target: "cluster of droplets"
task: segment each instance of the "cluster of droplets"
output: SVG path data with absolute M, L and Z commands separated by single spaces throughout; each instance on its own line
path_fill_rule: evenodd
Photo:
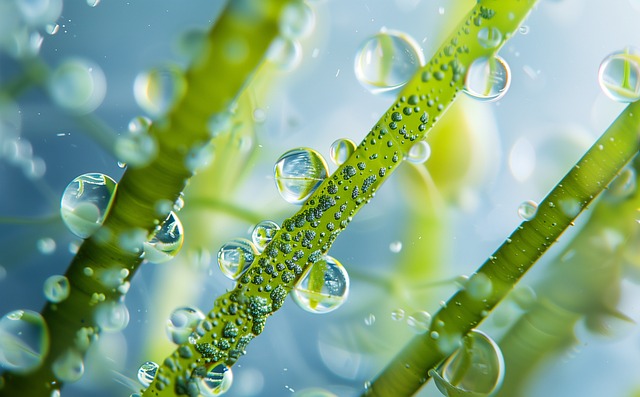
M 607 56 L 601 63 L 598 74 L 598 82 L 602 90 L 606 96 L 616 101 L 624 103 L 633 102 L 640 99 L 640 51 L 633 47 L 628 47 L 620 51 L 615 52 Z
M 286 71 L 290 71 L 294 69 L 301 63 L 303 55 L 300 40 L 310 35 L 314 28 L 315 24 L 315 15 L 313 10 L 305 1 L 295 1 L 287 3 L 281 12 L 279 22 L 279 36 L 275 38 L 267 53 L 267 59 L 281 70 Z

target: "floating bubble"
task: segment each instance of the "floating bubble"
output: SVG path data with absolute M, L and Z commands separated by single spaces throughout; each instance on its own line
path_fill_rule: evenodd
M 622 172 L 613 180 L 609 186 L 607 199 L 624 200 L 629 198 L 637 189 L 637 177 L 634 168 L 629 167 L 622 170 Z
M 156 158 L 158 149 L 156 139 L 145 130 L 141 130 L 132 131 L 128 134 L 118 137 L 115 142 L 114 148 L 115 154 L 121 163 L 135 167 L 142 167 L 147 165 Z
M 323 157 L 317 152 L 308 148 L 298 148 L 287 151 L 279 158 L 274 168 L 274 176 L 277 187 L 280 194 L 287 202 L 294 204 L 298 204 L 304 202 L 317 188 L 326 178 L 328 174 L 328 167 Z
M 147 361 L 141 365 L 138 370 L 137 376 L 140 383 L 146 388 L 150 386 L 154 379 L 156 375 L 159 365 L 151 361 Z
M 193 332 L 200 321 L 204 320 L 205 316 L 200 310 L 189 307 L 182 307 L 174 310 L 167 321 L 166 326 L 166 331 L 170 340 L 177 344 L 181 344 L 187 342 L 190 336 Z
M 287 4 L 281 12 L 279 23 L 280 34 L 289 39 L 298 39 L 303 38 L 309 35 L 315 26 L 315 16 L 313 11 L 304 1 L 295 1 Z
M 488 335 L 476 330 L 471 330 L 469 334 L 463 338 L 463 345 L 443 363 L 437 371 L 432 369 L 428 372 L 433 378 L 437 387 L 444 396 L 489 396 L 501 386 L 504 375 L 504 360 L 499 347 Z
M 425 62 L 424 57 L 417 42 L 411 37 L 403 32 L 387 30 L 374 35 L 365 41 L 356 52 L 354 67 L 356 77 L 360 84 L 373 93 L 381 93 L 386 92 L 394 94 L 409 81 L 417 71 Z
M 407 161 L 416 164 L 421 164 L 425 162 L 429 159 L 431 153 L 431 149 L 429 145 L 426 141 L 419 141 L 412 145 L 407 155 Z
M 25 21 L 32 26 L 40 26 L 48 23 L 52 23 L 59 18 L 62 10 L 62 0 L 17 0 L 16 3 Z
M 407 318 L 407 323 L 412 330 L 417 333 L 422 333 L 426 332 L 429 328 L 432 319 L 431 314 L 425 311 L 419 311 L 414 313 Z
M 28 310 L 15 310 L 4 315 L 0 320 L 0 367 L 18 373 L 29 373 L 41 364 L 49 349 L 49 333 L 44 319 L 39 313 Z
M 606 57 L 601 63 L 598 74 L 598 82 L 605 95 L 614 100 L 619 102 L 626 103 L 633 102 L 640 99 L 640 51 L 633 47 L 628 47 L 623 50 L 613 53 Z
M 302 59 L 302 48 L 300 44 L 297 40 L 293 40 L 282 37 L 278 37 L 274 39 L 267 52 L 267 59 L 283 71 L 290 71 L 295 69 L 300 63 Z
M 403 245 L 401 241 L 394 241 L 389 244 L 389 250 L 393 253 L 399 253 L 402 249 Z
M 531 287 L 527 286 L 522 286 L 514 289 L 508 296 L 521 308 L 525 310 L 531 308 L 536 301 L 537 297 L 535 291 Z
M 496 101 L 504 96 L 508 90 L 511 80 L 511 74 L 510 69 L 505 60 L 498 56 L 489 58 L 485 57 L 480 57 L 473 61 L 468 70 L 465 79 L 464 92 L 475 99 L 486 101 Z
M 376 319 L 375 315 L 371 313 L 363 319 L 366 326 L 371 326 L 375 323 Z
M 128 309 L 123 301 L 113 302 L 115 301 L 106 301 L 99 304 L 94 313 L 94 318 L 97 325 L 105 332 L 119 332 L 126 328 L 130 319 L 130 315 Z
M 88 113 L 96 109 L 102 102 L 106 93 L 106 79 L 103 71 L 97 64 L 81 59 L 69 59 L 60 64 L 52 73 L 48 81 L 48 90 L 54 102 L 62 107 L 74 112 L 82 114 Z
M 518 215 L 525 221 L 530 221 L 535 218 L 537 211 L 538 205 L 535 201 L 528 200 L 521 203 L 518 208 Z
M 68 350 L 55 360 L 52 365 L 52 370 L 56 378 L 61 382 L 70 383 L 78 381 L 84 373 L 84 361 L 80 352 L 73 348 Z
M 43 291 L 45 296 L 47 300 L 53 303 L 58 303 L 65 300 L 69 296 L 70 290 L 70 285 L 68 280 L 65 276 L 59 275 L 53 275 L 46 279 L 43 286 Z
M 200 395 L 204 397 L 212 397 L 221 395 L 227 392 L 230 388 L 233 382 L 233 374 L 230 368 L 222 364 L 219 364 L 210 371 L 208 372 L 206 376 L 202 378 L 198 378 L 198 386 L 200 391 Z
M 76 177 L 64 190 L 61 201 L 61 215 L 64 222 L 71 232 L 82 238 L 87 238 L 100 228 L 111 206 L 116 188 L 116 182 L 108 176 L 98 173 L 88 173 Z
M 238 238 L 224 244 L 219 250 L 217 256 L 218 263 L 221 270 L 225 276 L 233 280 L 237 280 L 249 267 L 254 261 L 257 250 L 251 241 L 242 238 Z
M 254 228 L 252 232 L 252 239 L 253 243 L 258 251 L 261 253 L 272 240 L 280 228 L 278 224 L 274 222 L 269 220 L 265 220 L 257 224 Z
M 400 321 L 404 318 L 405 314 L 405 311 L 402 309 L 395 309 L 391 312 L 391 316 L 392 320 L 396 321 Z
M 531 28 L 527 25 L 521 25 L 518 29 L 518 33 L 522 34 L 523 35 L 527 35 L 529 33 L 530 29 Z
M 320 260 L 310 265 L 293 288 L 292 295 L 295 302 L 303 309 L 312 313 L 326 313 L 335 310 L 345 302 L 348 296 L 349 290 L 349 278 L 346 269 L 333 257 L 326 255 Z
M 47 237 L 45 238 L 39 239 L 36 244 L 39 252 L 45 255 L 47 255 L 51 254 L 55 252 L 56 246 L 56 241 L 51 238 Z
M 333 163 L 338 166 L 342 164 L 356 151 L 356 145 L 351 139 L 342 138 L 333 142 L 330 148 L 330 157 Z
M 154 233 L 150 240 L 144 243 L 144 258 L 150 262 L 157 263 L 162 263 L 170 260 L 174 258 L 180 250 L 184 241 L 184 236 L 183 227 L 177 215 L 172 211 L 166 219 Z
M 181 70 L 174 66 L 167 65 L 149 70 L 149 71 L 140 73 L 135 79 L 134 84 L 134 96 L 139 106 L 145 111 L 151 115 L 158 116 L 165 114 L 168 110 L 180 100 L 186 91 L 186 81 Z
M 478 31 L 477 39 L 480 45 L 485 48 L 491 49 L 496 48 L 501 44 L 502 40 L 502 32 L 498 28 L 494 27 L 484 27 Z
M 52 24 L 49 24 L 45 25 L 45 32 L 50 35 L 55 35 L 59 30 L 59 25 L 56 23 Z
M 95 7 L 100 4 L 101 0 L 86 0 L 88 5 L 91 7 Z
M 206 168 L 212 163 L 214 156 L 214 145 L 209 143 L 202 144 L 194 144 L 187 154 L 185 160 L 185 167 L 194 174 L 201 170 Z

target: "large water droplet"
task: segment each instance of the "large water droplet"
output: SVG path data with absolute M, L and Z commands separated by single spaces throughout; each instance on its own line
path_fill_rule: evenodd
M 48 84 L 48 89 L 52 98 L 58 105 L 74 112 L 82 114 L 91 112 L 97 108 L 102 102 L 106 93 L 106 78 L 101 68 L 97 65 L 91 62 L 80 59 L 70 59 L 65 61 L 54 70 L 49 79 Z
M 254 228 L 252 232 L 252 240 L 256 248 L 261 253 L 271 241 L 274 237 L 277 232 L 280 228 L 278 224 L 274 222 L 269 220 L 265 220 L 257 224 Z
M 104 332 L 119 332 L 126 328 L 130 319 L 130 315 L 125 303 L 121 301 L 116 302 L 110 301 L 99 303 L 99 306 L 95 309 L 94 317 L 97 324 Z
M 177 67 L 168 65 L 161 67 L 155 68 L 139 74 L 134 81 L 134 94 L 136 101 L 140 107 L 151 115 L 158 116 L 165 114 L 173 105 L 181 99 L 186 90 L 186 81 L 182 72 Z
M 518 208 L 518 214 L 523 220 L 527 221 L 531 221 L 536 215 L 538 206 L 536 202 L 528 200 L 520 204 Z
M 71 232 L 82 238 L 87 238 L 93 234 L 102 224 L 111 206 L 116 188 L 116 182 L 108 176 L 98 173 L 91 173 L 78 176 L 66 187 L 63 193 L 61 201 L 61 215 L 64 222 Z
M 476 99 L 484 101 L 495 101 L 503 97 L 506 93 L 510 85 L 511 77 L 510 69 L 505 60 L 497 56 L 491 58 L 481 57 L 473 61 L 468 70 L 465 79 L 464 92 Z
M 39 313 L 28 310 L 16 310 L 4 315 L 0 320 L 0 366 L 11 371 L 21 373 L 26 373 L 31 371 L 41 364 L 44 357 L 48 352 L 49 348 L 49 335 L 44 318 Z
M 431 153 L 431 149 L 429 145 L 426 141 L 419 141 L 414 144 L 410 149 L 407 155 L 407 161 L 416 164 L 421 164 L 427 161 Z
M 144 243 L 144 258 L 149 261 L 155 263 L 162 263 L 170 260 L 175 257 L 182 247 L 184 240 L 184 236 L 183 227 L 177 215 L 172 211 L 159 228 L 153 235 L 150 240 Z
M 599 84 L 604 93 L 610 98 L 616 101 L 626 103 L 635 101 L 640 99 L 640 51 L 632 47 L 628 47 L 623 50 L 611 54 L 604 59 L 599 68 L 598 79 Z
M 346 269 L 334 258 L 327 255 L 320 260 L 310 265 L 293 288 L 292 295 L 295 302 L 303 309 L 312 313 L 326 313 L 335 310 L 345 302 L 348 296 L 349 290 L 349 278 Z
M 84 372 L 84 363 L 82 355 L 76 350 L 72 348 L 68 350 L 55 360 L 52 365 L 52 370 L 54 374 L 59 381 L 70 383 L 78 381 L 82 376 Z
M 166 331 L 170 340 L 177 344 L 181 344 L 187 342 L 191 334 L 192 334 L 199 322 L 205 318 L 204 314 L 199 310 L 191 307 L 182 307 L 174 310 L 171 314 L 166 324 Z
M 366 40 L 357 50 L 354 64 L 355 74 L 359 82 L 372 93 L 380 93 L 384 92 L 395 93 L 406 84 L 409 80 L 425 62 L 424 57 L 417 42 L 412 38 L 403 32 L 387 30 L 379 33 Z
M 330 148 L 330 157 L 333 163 L 339 166 L 345 162 L 356 150 L 356 145 L 351 139 L 342 138 L 333 142 Z
M 230 368 L 222 364 L 219 364 L 210 371 L 209 371 L 205 377 L 198 379 L 198 386 L 200 391 L 200 395 L 204 397 L 212 397 L 221 395 L 227 392 L 230 388 L 233 382 L 233 374 Z
M 299 39 L 308 36 L 313 29 L 315 24 L 315 16 L 312 9 L 303 1 L 295 1 L 287 4 L 281 12 L 279 24 L 280 32 L 284 37 L 291 39 Z
M 252 242 L 246 239 L 238 238 L 224 244 L 218 252 L 217 257 L 218 263 L 221 270 L 225 276 L 233 280 L 238 279 L 249 267 L 253 262 L 257 251 Z
M 147 361 L 141 365 L 138 370 L 137 376 L 139 381 L 145 388 L 150 386 L 154 379 L 156 375 L 159 365 L 151 361 Z
M 482 47 L 490 49 L 498 47 L 502 41 L 502 33 L 498 28 L 494 27 L 484 27 L 478 31 L 477 39 L 479 43 Z
M 463 338 L 463 345 L 443 363 L 437 371 L 430 369 L 429 374 L 433 377 L 436 385 L 443 395 L 448 396 L 488 396 L 501 386 L 504 374 L 504 360 L 499 347 L 488 335 L 476 330 L 471 330 L 469 334 Z
M 277 187 L 280 194 L 285 200 L 293 204 L 298 204 L 304 202 L 317 188 L 326 178 L 328 174 L 328 167 L 323 157 L 317 152 L 308 148 L 298 148 L 287 151 L 279 158 L 274 168 L 274 176 Z
M 70 285 L 68 280 L 65 276 L 59 275 L 53 275 L 46 279 L 43 286 L 43 291 L 45 296 L 47 300 L 53 303 L 58 303 L 65 300 L 69 296 L 70 290 Z

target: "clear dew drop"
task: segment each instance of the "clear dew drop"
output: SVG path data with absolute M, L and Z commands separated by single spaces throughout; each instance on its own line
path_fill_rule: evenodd
M 205 377 L 198 379 L 198 386 L 200 391 L 200 395 L 204 397 L 212 397 L 221 395 L 227 392 L 230 388 L 233 382 L 233 374 L 231 369 L 223 364 L 219 364 L 210 371 L 209 371 Z
M 357 50 L 354 65 L 355 75 L 360 84 L 373 93 L 387 93 L 394 94 L 401 89 L 425 62 L 424 57 L 417 42 L 411 37 L 403 32 L 387 30 L 374 35 L 365 41 Z
M 59 25 L 56 23 L 52 23 L 54 24 L 47 24 L 45 27 L 45 32 L 50 35 L 55 35 L 59 30 Z
M 88 113 L 96 109 L 102 102 L 106 93 L 106 78 L 101 68 L 92 62 L 81 59 L 68 59 L 58 66 L 52 73 L 48 81 L 48 90 L 54 102 L 60 106 L 76 113 L 83 114 Z
M 426 162 L 429 158 L 431 154 L 431 149 L 429 145 L 425 140 L 417 142 L 410 148 L 406 159 L 410 162 L 416 164 L 422 164 Z
M 54 275 L 47 278 L 44 283 L 43 287 L 43 291 L 45 296 L 47 300 L 53 303 L 58 303 L 63 301 L 69 296 L 70 290 L 70 285 L 68 280 L 65 276 L 59 275 Z
M 158 150 L 156 140 L 149 134 L 146 132 L 132 132 L 118 137 L 115 142 L 114 149 L 116 157 L 120 160 L 119 162 L 130 166 L 137 167 L 145 166 L 155 159 Z
M 87 238 L 99 229 L 103 222 L 111 206 L 116 188 L 116 182 L 111 178 L 103 174 L 97 173 L 91 173 L 78 176 L 66 187 L 63 193 L 61 201 L 61 215 L 63 220 L 67 227 L 72 233 L 81 238 Z
M 15 310 L 4 315 L 0 320 L 0 367 L 18 373 L 27 373 L 33 370 L 42 363 L 44 356 L 48 353 L 50 340 L 48 330 L 44 319 L 39 313 L 28 310 Z
M 135 78 L 134 85 L 134 96 L 139 106 L 145 111 L 153 116 L 159 116 L 165 114 L 175 103 L 181 99 L 186 90 L 186 81 L 182 72 L 178 67 L 170 65 L 159 67 L 141 73 Z
M 270 46 L 267 52 L 267 59 L 281 70 L 286 72 L 294 70 L 302 61 L 302 49 L 301 45 L 297 40 L 293 40 L 283 37 L 277 37 Z
M 50 397 L 61 397 L 61 393 L 59 389 L 55 389 L 51 391 Z
M 518 208 L 518 213 L 519 217 L 525 221 L 530 221 L 535 218 L 537 211 L 538 205 L 535 201 L 528 200 L 521 203 Z
M 237 280 L 249 267 L 253 262 L 257 253 L 257 250 L 251 241 L 243 238 L 238 238 L 226 243 L 219 249 L 217 256 L 219 266 L 223 274 L 227 277 L 233 280 Z
M 293 288 L 292 295 L 295 302 L 303 309 L 312 313 L 326 313 L 335 310 L 339 307 L 346 301 L 349 291 L 349 277 L 345 268 L 334 258 L 327 255 L 320 260 L 310 265 Z
M 298 148 L 287 151 L 277 161 L 274 168 L 274 176 L 277 188 L 281 196 L 288 202 L 294 204 L 299 204 L 305 201 L 327 177 L 328 173 L 328 167 L 326 162 L 322 156 L 317 152 L 308 148 Z
M 99 304 L 95 311 L 94 316 L 97 325 L 105 332 L 119 332 L 126 328 L 130 319 L 130 314 L 124 302 L 120 301 L 116 302 L 112 301 L 106 301 Z
M 504 360 L 499 347 L 488 335 L 476 330 L 471 330 L 469 334 L 463 338 L 463 345 L 453 354 L 437 370 L 430 370 L 429 374 L 433 377 L 437 387 L 444 396 L 489 396 L 501 386 L 504 375 Z
M 56 251 L 56 242 L 52 238 L 48 237 L 45 238 L 39 239 L 36 244 L 38 251 L 44 255 L 49 255 Z
M 432 319 L 431 314 L 425 311 L 418 311 L 407 317 L 407 323 L 412 330 L 417 333 L 422 333 L 426 332 L 429 328 Z
M 395 309 L 391 312 L 391 316 L 392 320 L 397 321 L 401 321 L 403 318 L 404 320 L 405 313 L 406 312 L 402 309 Z
M 477 39 L 479 44 L 483 47 L 488 49 L 492 49 L 497 47 L 501 44 L 503 35 L 501 31 L 497 28 L 492 26 L 490 27 L 484 27 L 478 31 Z
M 57 358 L 52 365 L 52 369 L 55 376 L 59 381 L 70 383 L 78 381 L 84 373 L 84 361 L 80 352 L 75 349 L 71 348 Z
M 493 291 L 493 284 L 490 278 L 486 274 L 482 273 L 477 273 L 471 276 L 465 285 L 465 289 L 469 296 L 479 301 L 488 298 Z
M 182 224 L 177 215 L 172 211 L 169 215 L 152 236 L 151 239 L 143 244 L 144 250 L 144 258 L 149 261 L 155 263 L 164 263 L 174 258 L 178 253 L 182 247 L 184 240 L 184 233 Z
M 505 60 L 498 56 L 490 58 L 481 57 L 474 60 L 469 67 L 465 79 L 464 92 L 475 99 L 485 101 L 497 101 L 505 95 L 510 85 L 511 79 L 511 74 L 510 69 Z
M 269 220 L 265 220 L 257 224 L 254 228 L 252 232 L 252 239 L 253 243 L 258 251 L 261 253 L 272 240 L 280 228 L 278 224 L 274 222 Z
M 397 253 L 401 252 L 403 245 L 401 241 L 394 241 L 389 244 L 389 250 L 393 253 Z
M 342 164 L 355 152 L 356 148 L 356 144 L 351 140 L 346 138 L 342 138 L 333 142 L 330 148 L 330 157 L 333 163 L 338 166 Z
M 186 307 L 181 307 L 174 310 L 169 317 L 166 324 L 166 333 L 171 341 L 177 344 L 181 344 L 187 342 L 190 336 L 198 325 L 205 317 L 203 313 L 196 308 Z
M 304 1 L 295 1 L 287 4 L 281 12 L 279 23 L 280 34 L 289 39 L 299 39 L 308 36 L 312 31 L 315 25 L 315 16 L 313 10 Z
M 147 361 L 141 365 L 138 370 L 137 377 L 139 381 L 145 388 L 150 386 L 154 379 L 156 375 L 159 365 L 152 361 Z
M 15 2 L 22 16 L 27 23 L 32 26 L 36 26 L 53 22 L 59 18 L 62 10 L 62 0 L 19 0 Z
M 88 5 L 91 7 L 95 7 L 100 4 L 101 0 L 86 0 Z
M 607 56 L 602 62 L 599 68 L 598 77 L 598 82 L 605 95 L 618 102 L 627 103 L 640 99 L 640 51 L 633 47 L 628 47 L 621 51 L 615 52 Z

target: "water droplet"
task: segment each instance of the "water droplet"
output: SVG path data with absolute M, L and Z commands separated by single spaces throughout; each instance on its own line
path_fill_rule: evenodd
M 521 286 L 523 287 L 518 287 L 511 292 L 509 296 L 519 307 L 525 310 L 529 309 L 536 301 L 537 297 L 535 291 L 531 287 L 527 286 Z
M 54 251 L 55 253 L 56 246 L 56 242 L 52 238 L 46 237 L 48 238 L 43 238 L 38 240 L 36 244 L 37 246 L 38 251 L 44 255 L 48 255 L 53 253 Z
M 400 309 L 396 309 L 391 312 L 391 316 L 392 320 L 396 321 L 400 321 L 404 318 L 405 314 L 404 310 Z
M 121 301 L 115 302 L 111 301 L 107 301 L 99 304 L 94 313 L 94 318 L 98 326 L 105 332 L 119 332 L 126 328 L 130 319 L 130 315 L 125 303 Z
M 256 248 L 261 253 L 271 241 L 277 232 L 280 228 L 278 224 L 274 222 L 269 220 L 265 220 L 257 224 L 254 228 L 252 232 L 252 240 Z
M 101 0 L 86 0 L 88 5 L 91 7 L 95 7 L 100 4 Z
M 640 99 L 640 51 L 633 47 L 628 47 L 623 50 L 613 53 L 606 57 L 601 63 L 598 74 L 598 81 L 601 88 L 608 97 L 616 101 L 626 103 L 635 101 Z
M 491 26 L 493 27 L 485 27 L 479 30 L 477 37 L 479 44 L 483 47 L 488 49 L 492 49 L 497 47 L 501 44 L 502 40 L 502 32 L 498 28 Z
M 141 73 L 135 78 L 134 85 L 134 94 L 136 101 L 141 108 L 152 116 L 159 116 L 165 114 L 169 109 L 181 99 L 186 90 L 186 81 L 181 70 L 174 66 L 166 65 Z
M 25 21 L 32 26 L 38 26 L 53 22 L 59 18 L 62 10 L 62 0 L 19 0 L 15 2 Z
M 218 252 L 217 257 L 218 263 L 221 270 L 225 276 L 233 280 L 237 280 L 249 267 L 254 261 L 257 250 L 251 241 L 242 238 L 238 238 L 224 244 Z
M 267 52 L 267 59 L 278 67 L 281 71 L 290 71 L 295 69 L 300 63 L 302 59 L 302 48 L 300 44 L 297 40 L 292 40 L 282 37 L 278 37 L 274 39 Z
M 432 318 L 429 312 L 423 311 L 419 311 L 407 317 L 407 324 L 411 327 L 414 332 L 418 333 L 422 333 L 426 332 L 429 328 Z
M 102 224 L 111 206 L 116 188 L 116 182 L 108 176 L 98 173 L 91 173 L 78 176 L 66 187 L 63 193 L 61 201 L 61 215 L 64 222 L 71 232 L 81 238 L 86 238 L 92 235 Z
M 55 389 L 51 391 L 50 397 L 61 397 L 61 393 L 59 389 Z
M 59 25 L 56 23 L 52 24 L 47 24 L 45 27 L 45 32 L 50 35 L 55 35 L 59 30 Z
M 518 216 L 525 221 L 531 221 L 535 217 L 538 208 L 538 204 L 533 201 L 529 200 L 521 203 L 518 208 Z
M 195 308 L 187 307 L 182 307 L 174 310 L 167 321 L 166 326 L 166 331 L 170 340 L 177 344 L 186 343 L 200 321 L 204 320 L 205 316 L 201 311 Z
M 511 80 L 511 73 L 508 65 L 505 60 L 498 56 L 490 58 L 480 57 L 473 61 L 468 70 L 465 79 L 464 92 L 476 99 L 484 101 L 495 101 L 503 97 L 508 90 Z
M 463 338 L 463 345 L 440 366 L 437 371 L 430 369 L 429 374 L 433 377 L 436 385 L 444 396 L 487 396 L 501 386 L 504 374 L 504 360 L 499 347 L 488 335 L 476 330 L 471 330 L 469 334 Z
M 375 323 L 376 319 L 375 315 L 371 313 L 369 315 L 365 317 L 364 322 L 366 326 L 371 326 Z
M 330 157 L 333 163 L 338 166 L 342 164 L 356 151 L 356 145 L 351 139 L 342 138 L 333 142 L 330 148 Z
M 172 211 L 159 228 L 153 235 L 150 240 L 144 243 L 145 260 L 155 263 L 162 263 L 170 260 L 175 257 L 182 247 L 184 240 L 184 236 L 183 227 L 177 215 Z
M 293 394 L 294 397 L 337 397 L 336 395 L 324 389 L 320 388 L 308 388 L 310 389 L 305 389 L 298 391 Z
M 200 391 L 200 395 L 204 397 L 210 397 L 222 395 L 229 390 L 233 382 L 233 374 L 230 368 L 222 364 L 219 364 L 210 371 L 209 371 L 205 377 L 198 379 L 198 386 Z
M 445 8 L 441 6 L 438 8 L 438 12 L 441 16 L 442 15 L 445 13 Z
M 381 93 L 386 92 L 394 94 L 401 89 L 425 62 L 419 45 L 413 38 L 402 32 L 387 30 L 379 33 L 366 40 L 359 48 L 356 53 L 354 67 L 357 80 L 366 88 L 373 93 Z
M 326 313 L 335 310 L 345 302 L 348 296 L 349 288 L 349 278 L 346 269 L 334 258 L 327 255 L 320 260 L 310 265 L 293 288 L 292 296 L 295 302 L 303 309 L 312 313 Z
M 147 361 L 139 367 L 137 375 L 138 379 L 142 385 L 146 388 L 150 386 L 154 379 L 156 375 L 159 365 L 151 361 Z
M 119 137 L 115 140 L 114 151 L 117 158 L 123 163 L 135 167 L 142 167 L 147 165 L 155 159 L 158 150 L 155 138 L 153 137 L 145 131 L 133 132 Z
M 402 246 L 403 246 L 401 241 L 394 241 L 389 244 L 389 250 L 393 253 L 398 253 L 402 250 Z
M 612 181 L 609 187 L 607 198 L 617 200 L 624 200 L 630 197 L 637 189 L 637 179 L 635 170 L 629 167 L 624 169 L 623 169 L 621 173 Z
M 493 285 L 491 280 L 488 276 L 483 273 L 477 273 L 470 277 L 465 286 L 466 292 L 473 298 L 478 300 L 482 300 L 487 298 L 493 291 Z
M 427 161 L 431 153 L 431 149 L 429 145 L 426 141 L 419 141 L 414 144 L 410 149 L 407 155 L 407 161 L 416 164 L 421 164 Z
M 49 349 L 49 335 L 44 318 L 39 313 L 28 310 L 15 310 L 4 315 L 0 320 L 0 367 L 14 372 L 23 373 L 29 372 L 41 364 Z
M 78 381 L 82 376 L 84 372 L 84 363 L 82 355 L 76 349 L 69 349 L 55 360 L 52 365 L 52 370 L 57 379 L 63 382 L 70 383 Z
M 53 303 L 57 303 L 62 301 L 66 299 L 70 292 L 70 287 L 68 279 L 64 276 L 60 275 L 53 275 L 46 279 L 43 286 L 43 291 L 45 296 L 47 300 Z
M 280 33 L 285 37 L 289 39 L 298 39 L 303 38 L 309 35 L 315 26 L 315 16 L 313 11 L 304 1 L 296 1 L 287 4 L 281 12 L 279 24 Z
M 212 138 L 214 138 L 221 134 L 225 133 L 230 131 L 233 125 L 233 113 L 226 111 L 225 112 L 217 113 L 211 116 L 208 122 L 207 126 L 210 134 Z
M 106 78 L 101 68 L 97 65 L 91 62 L 80 59 L 69 59 L 60 64 L 52 73 L 48 82 L 48 89 L 53 101 L 60 106 L 74 112 L 81 114 L 89 113 L 97 108 L 102 102 L 106 93 Z
M 308 148 L 298 148 L 287 151 L 279 158 L 274 168 L 274 175 L 277 187 L 280 194 L 287 202 L 294 204 L 298 204 L 304 202 L 317 188 L 326 178 L 328 174 L 328 167 L 323 157 L 317 152 Z
M 522 34 L 523 35 L 527 35 L 529 33 L 530 29 L 528 25 L 521 25 L 518 29 L 518 33 Z

